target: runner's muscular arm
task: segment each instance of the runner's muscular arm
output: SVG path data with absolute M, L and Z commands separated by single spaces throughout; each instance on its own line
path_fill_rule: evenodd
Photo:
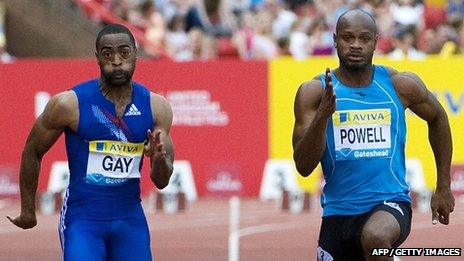
M 145 155 L 149 156 L 151 160 L 151 167 L 150 178 L 158 189 L 162 189 L 168 185 L 173 171 L 174 151 L 171 137 L 169 132 L 172 124 L 172 120 L 173 116 L 171 107 L 165 98 L 160 95 L 151 92 L 151 105 L 155 121 L 154 132 L 148 132 L 149 140 L 148 147 L 147 145 Z
M 41 163 L 43 156 L 52 146 L 63 132 L 66 127 L 74 128 L 71 123 L 76 115 L 77 111 L 77 99 L 75 95 L 72 91 L 67 91 L 55 95 L 47 104 L 43 112 L 38 118 L 34 124 L 28 137 L 22 153 L 20 168 L 20 181 L 21 211 L 20 216 L 14 219 L 8 217 L 9 220 L 19 227 L 26 229 L 34 227 L 37 224 L 35 210 L 35 200 Z
M 452 154 L 452 141 L 450 128 L 448 118 L 446 112 L 437 99 L 426 87 L 422 80 L 417 75 L 407 72 L 403 73 L 397 73 L 393 78 L 394 85 L 401 98 L 403 104 L 421 118 L 427 122 L 428 126 L 428 138 L 434 154 L 437 172 L 437 188 L 434 196 L 444 197 L 439 199 L 438 203 L 433 198 L 432 203 L 432 211 L 438 211 L 440 223 L 448 224 L 448 214 L 454 210 L 454 199 L 451 193 L 450 186 L 450 169 Z M 436 203 L 439 205 L 434 205 Z
M 303 84 L 299 87 L 295 99 L 294 106 L 295 122 L 292 141 L 294 151 L 293 156 L 298 172 L 305 177 L 309 176 L 320 161 L 326 148 L 326 136 L 325 134 L 328 118 L 335 110 L 335 98 L 332 87 L 332 83 L 325 84 L 330 86 L 327 91 L 323 91 L 320 80 L 313 79 L 313 80 Z

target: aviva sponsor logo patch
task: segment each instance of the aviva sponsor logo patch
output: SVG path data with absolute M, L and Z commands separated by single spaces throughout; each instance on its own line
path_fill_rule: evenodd
M 333 125 L 336 160 L 343 160 L 372 157 L 386 157 L 390 156 L 391 140 L 390 128 L 391 124 L 391 113 L 390 109 L 373 109 L 369 110 L 354 110 L 336 111 L 332 116 L 332 121 Z
M 382 124 L 391 122 L 391 114 L 389 109 L 375 109 L 373 110 L 356 110 L 340 111 L 336 111 L 333 116 L 333 126 L 343 126 L 357 124 Z
M 127 156 L 142 155 L 144 146 L 144 143 L 133 143 L 117 141 L 90 141 L 89 144 L 89 151 L 91 152 L 104 153 L 118 155 Z

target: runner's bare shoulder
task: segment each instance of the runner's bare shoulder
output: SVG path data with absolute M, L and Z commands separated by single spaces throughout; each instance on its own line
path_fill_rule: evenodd
M 322 81 L 320 80 L 320 76 L 315 76 L 312 80 L 308 81 L 302 83 L 298 89 L 295 102 L 297 102 L 305 105 L 314 108 L 318 106 L 324 90 L 323 89 Z
M 61 128 L 69 127 L 74 130 L 77 126 L 78 116 L 79 118 L 78 102 L 76 94 L 72 91 L 64 91 L 53 96 L 47 104 L 42 116 L 45 123 L 49 124 L 50 127 Z

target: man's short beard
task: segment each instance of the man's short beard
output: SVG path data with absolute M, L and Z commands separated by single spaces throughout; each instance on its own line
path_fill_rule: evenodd
M 361 71 L 367 68 L 372 62 L 372 60 L 370 61 L 364 61 L 360 63 L 351 63 L 346 59 L 340 59 L 340 63 L 343 67 L 349 71 L 354 71 L 352 72 Z
M 116 79 L 114 78 L 112 73 L 109 74 L 107 73 L 102 72 L 103 77 L 105 81 L 106 82 L 112 87 L 120 87 L 126 85 L 130 82 L 132 78 L 132 74 L 130 72 L 125 71 L 123 72 L 124 78 L 124 80 L 120 79 Z

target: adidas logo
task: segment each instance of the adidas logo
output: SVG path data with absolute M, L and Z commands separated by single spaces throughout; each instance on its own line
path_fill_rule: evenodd
M 129 109 L 127 113 L 126 112 L 125 116 L 132 116 L 141 115 L 141 113 L 135 105 L 136 104 L 132 104 Z

